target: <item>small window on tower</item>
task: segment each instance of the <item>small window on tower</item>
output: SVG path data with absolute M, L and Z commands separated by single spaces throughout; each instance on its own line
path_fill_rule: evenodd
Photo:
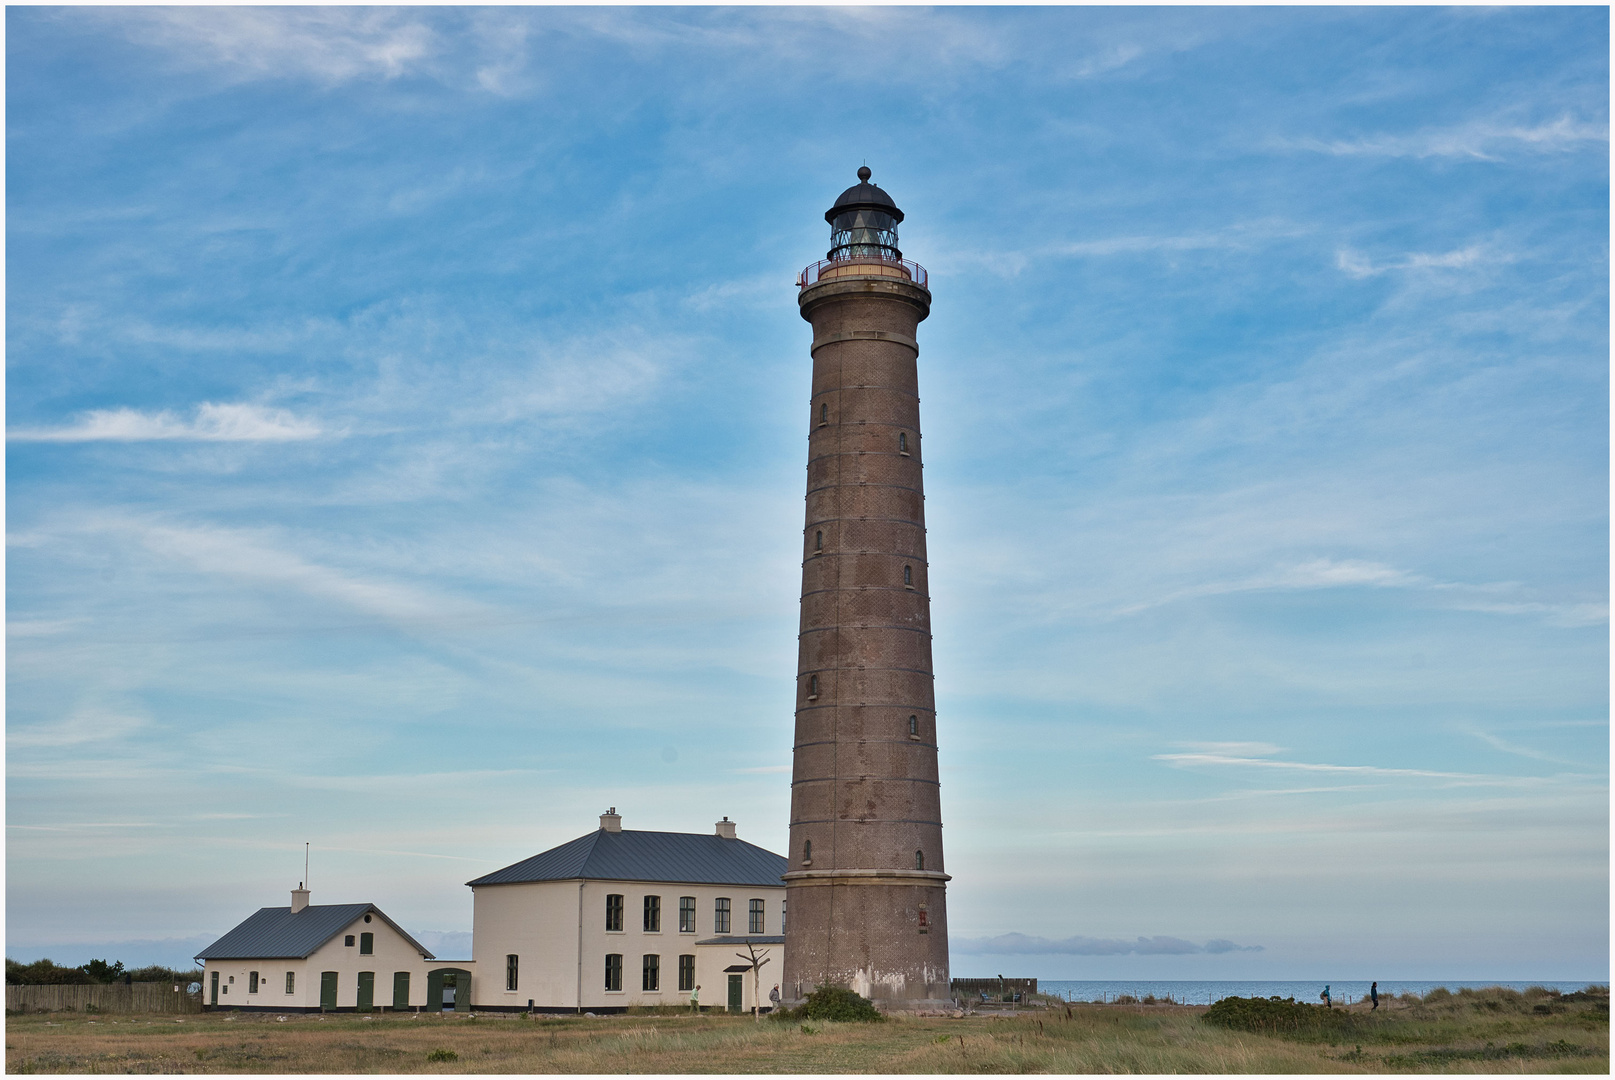
M 912 578 L 912 566 L 905 565 L 903 572 L 904 586 L 912 588 L 913 583 Z
M 810 865 L 812 861 L 812 843 L 810 839 L 804 842 L 803 855 L 803 861 L 804 865 Z
M 824 426 L 828 424 L 828 406 L 826 402 L 821 405 L 819 422 L 820 426 Z
M 917 715 L 911 715 L 908 720 L 909 732 L 910 737 L 917 738 L 919 734 L 918 729 Z
M 906 432 L 899 432 L 899 449 L 901 453 L 907 453 L 908 447 L 907 448 Z
M 815 552 L 822 552 L 823 548 L 823 530 L 817 530 L 815 536 Z
M 923 850 L 916 850 L 915 855 L 916 870 L 925 870 Z
M 812 675 L 809 680 L 808 689 L 809 689 L 808 700 L 816 700 L 818 696 L 818 680 L 816 675 Z

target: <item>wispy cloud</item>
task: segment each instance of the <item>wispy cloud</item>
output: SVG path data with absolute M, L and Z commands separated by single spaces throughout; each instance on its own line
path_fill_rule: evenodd
M 1447 781 L 1455 785 L 1530 786 L 1553 782 L 1553 778 L 1525 776 L 1508 776 L 1410 768 L 1399 768 L 1368 765 L 1347 765 L 1281 760 L 1211 751 L 1191 751 L 1153 755 L 1152 759 L 1180 766 L 1199 766 L 1272 769 L 1352 776 L 1410 779 L 1429 779 Z
M 1423 581 L 1420 577 L 1382 564 L 1363 560 L 1339 560 L 1320 558 L 1235 580 L 1207 582 L 1174 591 L 1159 597 L 1119 609 L 1118 614 L 1129 614 L 1187 599 L 1254 591 L 1277 590 L 1300 590 L 1351 587 L 1407 587 Z
M 1489 252 L 1479 245 L 1472 245 L 1462 249 L 1441 253 L 1414 252 L 1381 261 L 1377 263 L 1361 253 L 1348 248 L 1339 249 L 1336 253 L 1336 267 L 1354 278 L 1367 278 L 1394 271 L 1445 270 L 1465 269 L 1481 265 L 1499 264 L 1513 261 L 1513 257 L 1506 254 Z
M 1237 951 L 1254 952 L 1264 949 L 1261 945 L 1242 946 L 1225 939 L 1214 939 L 1203 944 L 1169 936 L 1140 936 L 1132 940 L 1075 936 L 1064 939 L 1053 939 L 1016 933 L 1011 933 L 989 938 L 977 939 L 954 938 L 949 946 L 957 952 L 980 955 L 1079 955 L 1083 956 L 1219 954 Z
M 12 429 L 6 436 L 11 441 L 41 442 L 146 441 L 175 440 L 221 442 L 292 441 L 314 439 L 326 434 L 316 422 L 296 416 L 289 411 L 250 404 L 204 403 L 198 406 L 193 417 L 187 420 L 170 411 L 151 413 L 128 408 L 87 411 L 74 423 L 60 428 Z
M 334 84 L 360 78 L 392 79 L 419 69 L 435 50 L 435 34 L 416 10 L 381 8 L 288 8 L 233 6 L 111 9 L 102 16 L 120 24 L 132 41 L 159 48 L 189 65 L 209 65 L 229 72 L 238 79 L 301 77 Z
M 1275 145 L 1281 148 L 1312 151 L 1339 156 L 1366 156 L 1423 158 L 1438 157 L 1497 161 L 1510 152 L 1549 153 L 1569 152 L 1593 143 L 1608 142 L 1608 125 L 1589 122 L 1564 115 L 1553 121 L 1527 126 L 1492 120 L 1445 128 L 1428 128 L 1409 134 L 1384 134 L 1355 139 L 1330 140 L 1312 137 L 1275 140 Z
M 149 721 L 144 717 L 113 710 L 94 708 L 83 708 L 57 720 L 31 725 L 7 724 L 6 743 L 11 748 L 53 748 L 77 746 L 120 739 L 140 731 L 148 726 Z

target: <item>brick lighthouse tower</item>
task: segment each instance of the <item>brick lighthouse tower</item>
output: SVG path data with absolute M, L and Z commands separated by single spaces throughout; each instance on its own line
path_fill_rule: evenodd
M 931 642 L 917 370 L 917 326 L 929 313 L 931 299 L 924 268 L 902 258 L 896 230 L 904 215 L 865 169 L 827 212 L 832 249 L 799 277 L 799 312 L 813 327 L 813 361 L 787 900 L 788 911 L 781 993 L 797 1001 L 821 984 L 852 988 L 890 1011 L 944 1006 L 950 993 Z

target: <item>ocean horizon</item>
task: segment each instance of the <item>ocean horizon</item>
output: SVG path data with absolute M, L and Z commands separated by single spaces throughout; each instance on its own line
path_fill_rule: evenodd
M 1303 1002 L 1317 1002 L 1326 985 L 1335 1004 L 1350 1004 L 1368 998 L 1371 980 L 1038 980 L 1038 991 L 1075 1002 L 1109 1002 L 1124 994 L 1141 999 L 1149 995 L 1187 1004 L 1208 1004 L 1226 997 L 1281 997 Z M 1411 993 L 1421 997 L 1440 987 L 1454 992 L 1464 988 L 1502 987 L 1519 991 L 1538 986 L 1569 993 L 1591 986 L 1609 987 L 1608 979 L 1576 980 L 1413 980 L 1391 979 L 1377 981 L 1381 999 Z

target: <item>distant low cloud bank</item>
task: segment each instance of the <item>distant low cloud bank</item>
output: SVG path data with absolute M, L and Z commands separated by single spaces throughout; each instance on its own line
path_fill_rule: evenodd
M 1224 939 L 1213 939 L 1201 945 L 1187 940 L 1168 936 L 1139 937 L 1134 940 L 1106 939 L 1078 936 L 1058 940 L 1015 933 L 990 938 L 953 940 L 949 945 L 953 951 L 969 954 L 1000 955 L 1155 955 L 1214 954 L 1262 951 L 1263 945 L 1240 945 Z

